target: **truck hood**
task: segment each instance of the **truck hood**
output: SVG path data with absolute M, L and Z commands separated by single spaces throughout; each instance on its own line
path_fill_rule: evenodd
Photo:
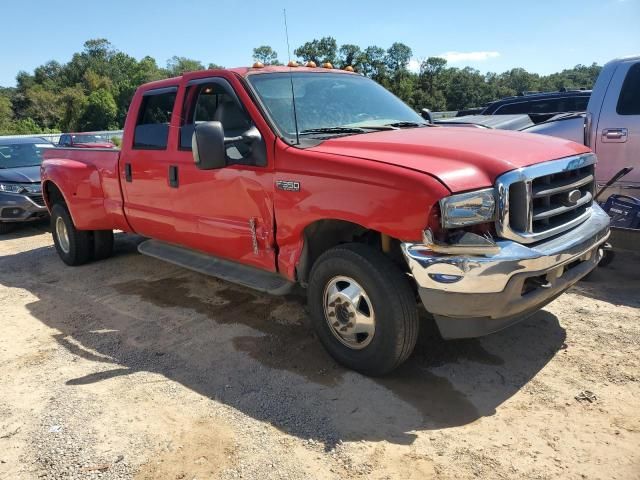
M 457 192 L 492 186 L 499 175 L 521 167 L 583 153 L 590 151 L 587 147 L 564 139 L 525 133 L 467 127 L 424 127 L 376 132 L 329 139 L 309 150 L 364 159 L 400 166 L 425 173 L 437 178 L 453 192 Z
M 19 167 L 12 168 L 0 169 L 0 181 L 15 183 L 33 183 L 40 182 L 40 165 L 35 166 Z

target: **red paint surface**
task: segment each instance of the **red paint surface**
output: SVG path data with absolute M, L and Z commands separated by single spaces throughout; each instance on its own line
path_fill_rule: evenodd
M 563 140 L 511 132 L 438 127 L 377 132 L 328 140 L 315 147 L 303 150 L 288 145 L 276 137 L 245 89 L 241 76 L 287 71 L 286 67 L 267 67 L 259 70 L 245 68 L 197 72 L 144 85 L 135 94 L 125 126 L 122 151 L 51 149 L 46 151 L 42 171 L 43 186 L 51 182 L 61 190 L 77 227 L 81 229 L 119 229 L 181 245 L 272 271 L 276 270 L 293 280 L 303 244 L 303 230 L 318 220 L 334 219 L 348 221 L 404 241 L 417 241 L 428 223 L 431 209 L 441 198 L 454 192 L 491 186 L 498 175 L 516 168 L 588 151 L 584 146 Z M 230 82 L 264 139 L 268 156 L 265 168 L 236 165 L 217 170 L 200 170 L 195 167 L 191 152 L 179 150 L 178 145 L 186 83 L 194 78 L 222 77 Z M 135 121 L 143 93 L 146 89 L 179 86 L 166 150 L 134 150 L 132 146 Z M 275 189 L 276 180 L 299 181 L 300 191 L 292 192 Z M 170 164 L 179 167 L 179 188 L 169 187 L 168 174 Z M 255 222 L 259 254 L 254 253 L 250 224 L 252 218 Z M 131 163 L 133 182 L 125 182 L 125 163 Z M 338 70 L 303 69 L 320 73 Z

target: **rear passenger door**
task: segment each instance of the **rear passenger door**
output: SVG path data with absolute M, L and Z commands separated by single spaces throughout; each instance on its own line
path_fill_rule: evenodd
M 177 92 L 177 86 L 148 90 L 138 100 L 138 111 L 133 104 L 131 111 L 138 113 L 135 123 L 134 135 L 128 139 L 128 144 L 123 145 L 119 163 L 121 183 L 125 200 L 125 212 L 129 223 L 134 231 L 142 235 L 168 241 L 175 241 L 170 189 L 168 182 L 168 169 L 171 159 L 171 152 L 175 152 L 175 141 L 172 147 L 169 133 Z
M 640 192 L 640 61 L 635 63 L 627 62 L 618 66 L 613 75 L 605 96 L 596 131 L 595 150 L 599 160 L 598 167 L 598 183 L 604 183 L 618 171 L 627 166 L 635 167 L 633 172 L 621 180 L 620 184 L 633 188 L 628 194 L 637 196 Z

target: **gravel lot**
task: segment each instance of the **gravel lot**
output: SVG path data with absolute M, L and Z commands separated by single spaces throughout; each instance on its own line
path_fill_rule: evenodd
M 0 239 L 0 479 L 74 478 L 129 479 L 293 479 L 558 478 L 640 479 L 640 256 L 619 255 L 609 269 L 601 270 L 527 321 L 483 339 L 449 342 L 438 339 L 426 317 L 419 344 L 410 362 L 389 377 L 374 380 L 340 368 L 324 353 L 308 327 L 302 297 L 269 297 L 136 254 L 137 237 L 118 235 L 113 259 L 76 268 L 65 267 L 57 257 L 45 224 L 27 227 Z

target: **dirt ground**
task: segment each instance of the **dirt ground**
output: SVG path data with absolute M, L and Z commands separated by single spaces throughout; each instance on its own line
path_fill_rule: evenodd
M 640 256 L 623 255 L 528 320 L 502 332 L 480 339 L 444 343 L 435 333 L 425 317 L 418 348 L 406 365 L 385 379 L 371 379 L 338 367 L 324 352 L 308 327 L 303 298 L 272 298 L 139 255 L 135 250 L 139 238 L 118 235 L 114 258 L 76 268 L 65 267 L 57 257 L 45 225 L 34 225 L 1 238 L 0 246 L 0 479 L 74 478 L 195 479 L 224 478 L 273 479 L 412 479 L 495 478 L 640 479 Z

